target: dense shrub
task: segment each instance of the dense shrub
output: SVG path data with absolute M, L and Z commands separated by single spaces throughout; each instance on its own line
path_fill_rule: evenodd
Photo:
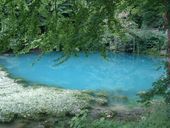
M 154 101 L 155 97 L 156 99 L 160 98 L 164 98 L 162 99 L 166 102 L 165 103 L 169 104 L 170 102 L 170 91 L 168 85 L 169 87 L 170 79 L 166 77 L 162 77 L 164 78 L 161 78 L 153 84 L 153 88 L 152 88 L 149 90 L 145 92 L 140 93 L 139 95 L 141 99 L 140 98 L 140 102 L 147 104 L 151 103 L 153 99 Z
M 118 49 L 116 50 L 122 50 L 126 52 L 136 53 L 141 54 L 159 54 L 161 50 L 166 50 L 166 44 L 167 40 L 166 35 L 164 32 L 155 30 L 143 30 L 133 29 L 135 30 L 130 30 L 130 32 L 125 34 L 125 37 L 119 39 L 119 43 L 116 44 L 118 45 L 117 47 Z

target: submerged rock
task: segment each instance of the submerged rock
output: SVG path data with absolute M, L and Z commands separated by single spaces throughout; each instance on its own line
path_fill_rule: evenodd
M 127 96 L 119 95 L 115 95 L 117 96 L 113 96 L 112 99 L 113 101 L 120 102 L 127 102 L 128 101 L 128 97 Z
M 107 106 L 108 104 L 108 100 L 105 98 L 95 98 L 95 103 L 100 106 Z

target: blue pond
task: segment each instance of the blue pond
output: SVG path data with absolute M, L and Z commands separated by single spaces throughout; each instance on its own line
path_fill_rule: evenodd
M 25 55 L 17 56 L 0 56 L 0 64 L 4 66 L 13 76 L 17 77 L 22 78 L 32 83 L 43 84 L 53 86 L 61 87 L 69 89 L 76 89 L 81 90 L 85 89 L 90 90 L 121 90 L 135 92 L 135 93 L 139 91 L 144 90 L 151 88 L 153 82 L 157 80 L 160 76 L 165 74 L 165 70 L 163 68 L 163 59 L 157 57 L 141 56 L 126 54 L 110 53 L 108 59 L 104 59 L 97 53 L 92 54 L 87 57 L 83 54 L 78 57 L 72 57 L 68 60 L 60 65 L 54 66 L 56 63 L 54 60 L 59 57 L 62 53 L 53 53 L 55 52 L 44 55 L 37 61 L 38 57 L 38 53 L 33 53 Z

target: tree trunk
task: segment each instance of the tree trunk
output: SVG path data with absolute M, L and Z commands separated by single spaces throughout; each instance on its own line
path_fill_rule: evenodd
M 167 68 L 168 72 L 168 76 L 170 79 L 170 28 L 168 28 L 168 33 L 167 31 L 168 37 L 168 47 L 167 51 L 168 57 L 168 70 Z
M 165 28 L 166 26 L 168 40 L 167 49 L 168 60 L 167 71 L 168 78 L 170 79 L 170 4 L 169 0 L 162 0 L 164 1 L 165 9 L 166 9 L 165 14 Z

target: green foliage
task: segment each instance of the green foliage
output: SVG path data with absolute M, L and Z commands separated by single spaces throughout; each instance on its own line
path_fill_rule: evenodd
M 101 51 L 102 55 L 104 55 L 106 48 L 105 44 L 111 41 L 111 37 L 119 35 L 123 36 L 124 30 L 128 26 L 125 26 L 118 17 L 118 16 L 122 11 L 127 13 L 128 15 L 125 21 L 125 24 L 129 23 L 134 23 L 140 26 L 147 26 L 145 27 L 137 27 L 140 28 L 144 28 L 152 26 L 156 26 L 156 28 L 162 26 L 162 16 L 164 9 L 163 2 L 159 0 L 155 2 L 156 1 L 140 0 L 135 1 L 127 0 L 128 1 L 120 0 L 82 0 L 78 1 L 72 0 L 51 0 L 53 1 L 45 0 L 2 0 L 0 3 L 0 8 L 2 13 L 0 13 L 0 52 L 11 50 L 16 53 L 26 53 L 33 49 L 40 49 L 42 53 L 51 51 L 56 50 L 62 50 L 65 56 L 67 57 L 73 54 L 76 55 L 79 51 L 83 51 L 87 53 L 95 51 Z M 154 44 L 158 43 L 158 39 L 154 39 L 149 42 Z M 139 42 L 140 47 L 145 47 L 143 43 L 140 43 L 138 39 L 136 42 Z M 146 41 L 146 37 L 142 37 L 144 43 Z M 139 32 L 136 37 L 139 36 L 143 32 Z M 131 40 L 127 41 L 130 45 Z M 155 18 L 161 20 L 161 21 L 155 20 Z M 155 25 L 154 21 L 159 25 Z M 161 41 L 159 45 L 163 44 Z M 139 19 L 141 20 L 139 24 Z M 147 6 L 150 4 L 151 6 Z
M 95 51 L 100 51 L 102 56 L 106 56 L 107 44 L 112 41 L 113 37 L 117 37 L 121 40 L 118 44 L 118 49 L 123 47 L 124 51 L 138 53 L 158 53 L 166 41 L 165 34 L 158 32 L 154 32 L 142 30 L 134 30 L 138 28 L 142 29 L 145 28 L 162 28 L 162 15 L 165 10 L 164 7 L 163 2 L 159 0 L 157 1 L 139 0 L 135 1 L 129 0 L 126 1 L 122 0 L 78 0 L 80 1 L 72 0 L 24 0 L 2 0 L 0 3 L 0 24 L 0 53 L 9 51 L 15 53 L 24 54 L 30 52 L 31 50 L 38 49 L 43 53 L 50 52 L 56 50 L 63 51 L 63 56 L 57 59 L 58 63 L 61 63 L 68 59 L 72 55 L 78 55 L 79 51 L 85 52 L 86 54 Z M 128 14 L 124 21 L 118 16 L 123 12 Z M 154 19 L 160 19 L 160 23 L 159 21 Z M 152 22 L 155 21 L 158 25 Z M 142 27 L 135 27 L 140 26 Z
M 138 24 L 138 28 L 162 28 L 164 24 L 164 20 L 162 14 L 163 14 L 165 10 L 164 9 L 164 5 L 163 5 L 164 3 L 160 0 L 155 1 L 153 0 L 137 0 L 131 5 L 133 5 L 130 11 L 130 15 L 129 18 L 134 21 Z
M 75 55 L 80 50 L 88 53 L 96 50 L 101 51 L 103 54 L 105 50 L 105 45 L 103 42 L 104 38 L 107 42 L 109 39 L 105 34 L 106 29 L 113 32 L 119 30 L 117 21 L 114 15 L 115 13 L 115 9 L 119 0 L 111 1 L 113 0 L 91 0 L 93 1 L 83 0 L 78 1 L 72 0 L 73 1 L 65 0 L 51 0 L 53 1 L 45 0 L 34 0 L 30 1 L 26 0 L 14 0 L 16 1 L 8 0 L 2 0 L 0 3 L 1 10 L 0 17 L 1 30 L 0 32 L 1 52 L 13 49 L 12 50 L 17 53 L 26 53 L 33 49 L 40 49 L 43 53 L 55 50 L 62 50 L 65 56 Z
M 126 33 L 124 37 L 120 37 L 117 39 L 117 43 L 115 40 L 116 47 L 117 49 L 115 50 L 126 52 L 132 53 L 145 54 L 149 54 L 160 55 L 161 51 L 162 50 L 166 50 L 166 48 L 167 38 L 165 33 L 157 30 L 148 30 L 142 29 L 144 30 L 138 29 L 129 29 L 127 33 Z
M 118 124 L 113 123 L 115 122 L 104 120 L 106 119 L 102 118 L 99 120 L 92 121 L 90 118 L 89 116 L 88 118 L 88 113 L 87 113 L 88 111 L 86 110 L 84 110 L 80 112 L 81 113 L 72 118 L 71 122 L 70 123 L 70 127 L 73 128 L 117 128 Z
M 158 104 L 160 103 L 153 105 L 151 107 L 151 112 L 148 113 L 144 116 L 143 117 L 142 121 L 139 122 L 138 125 L 139 128 L 169 128 L 170 126 L 170 121 L 169 123 L 170 115 L 170 106 L 166 104 L 162 103 Z
M 70 128 L 86 128 L 87 122 L 88 124 L 87 120 L 88 110 L 82 110 L 81 112 L 71 119 L 70 124 Z
M 87 110 L 84 110 L 80 112 L 81 113 L 72 118 L 71 122 L 70 123 L 70 128 L 130 128 L 130 126 L 132 126 L 129 122 L 129 124 L 127 123 L 123 124 L 125 123 L 118 122 L 111 120 L 107 120 L 103 118 L 96 120 L 93 121 L 88 115 Z
M 161 50 L 166 50 L 167 38 L 165 33 L 160 31 L 154 30 L 146 30 L 132 29 L 131 32 L 135 34 L 135 36 L 132 35 L 127 33 L 125 37 L 121 39 L 122 41 L 120 42 L 123 42 L 118 44 L 124 46 L 124 51 L 136 53 L 141 54 L 148 54 L 152 52 L 153 53 L 157 53 L 159 55 Z
M 157 97 L 163 97 L 165 102 L 168 103 L 170 103 L 170 91 L 168 85 L 169 87 L 170 79 L 166 77 L 167 78 L 162 77 L 164 78 L 161 78 L 153 84 L 153 88 L 152 88 L 149 90 L 145 92 L 139 94 L 140 98 L 141 98 L 140 102 L 147 104 L 149 104 L 155 97 L 159 98 Z
M 165 30 L 165 22 L 164 15 L 167 9 L 165 8 L 165 4 L 163 1 L 159 0 L 156 1 L 152 0 L 134 0 L 136 1 L 130 0 L 125 0 L 127 1 L 122 0 L 122 1 L 117 10 L 118 19 L 124 31 L 122 32 L 125 34 L 118 37 L 117 42 L 115 40 L 116 47 L 118 51 L 122 51 L 141 54 L 154 54 L 159 55 L 161 50 L 166 50 L 167 46 L 167 36 L 164 30 Z M 113 36 L 117 38 L 115 35 Z
M 91 125 L 91 128 L 107 128 L 105 127 L 110 128 L 117 128 L 121 125 L 119 125 L 114 122 L 107 120 L 106 120 L 103 118 L 102 118 L 99 120 L 94 121 Z
M 133 122 L 117 121 L 113 119 L 108 119 L 110 120 L 103 118 L 95 120 L 89 119 L 91 118 L 87 115 L 87 111 L 80 112 L 82 113 L 78 115 L 71 120 L 71 128 L 169 128 L 170 126 L 170 121 L 169 123 L 170 115 L 170 106 L 166 104 L 162 103 L 156 103 L 149 107 L 148 110 L 144 115 L 143 115 L 139 121 Z

